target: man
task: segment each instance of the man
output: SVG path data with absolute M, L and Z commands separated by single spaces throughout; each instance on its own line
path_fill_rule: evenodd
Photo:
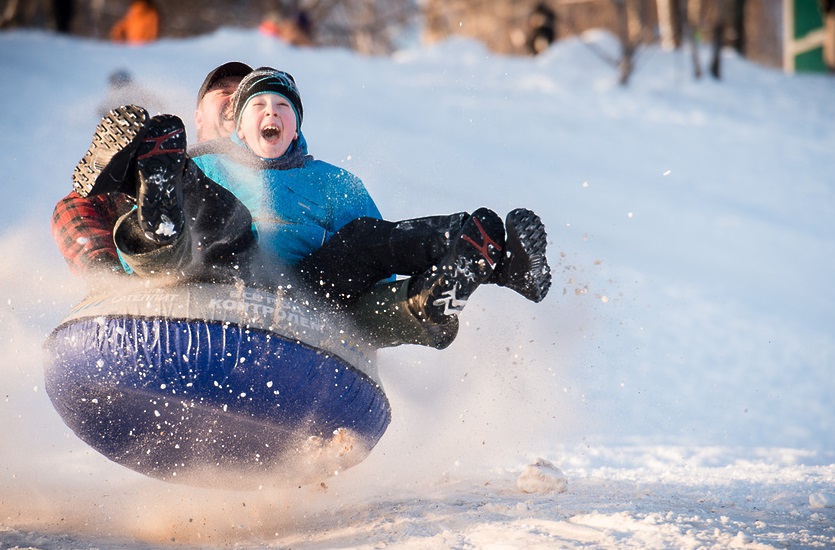
M 228 62 L 216 68 L 208 74 L 198 93 L 197 109 L 194 115 L 194 119 L 197 131 L 197 141 L 200 142 L 229 137 L 234 130 L 235 123 L 230 109 L 231 99 L 238 85 L 244 77 L 251 72 L 252 68 L 241 62 Z
M 52 231 L 54 239 L 74 274 L 84 277 L 94 277 L 104 272 L 119 274 L 125 273 L 113 240 L 113 229 L 118 218 L 133 208 L 133 201 L 126 196 L 112 194 L 83 198 L 72 190 L 68 195 L 59 201 L 54 210 L 52 221 Z M 196 110 L 194 114 L 198 142 L 207 141 L 229 137 L 234 129 L 234 122 L 229 111 L 231 97 L 243 77 L 252 71 L 252 67 L 240 62 L 228 62 L 217 67 L 208 73 L 198 92 Z

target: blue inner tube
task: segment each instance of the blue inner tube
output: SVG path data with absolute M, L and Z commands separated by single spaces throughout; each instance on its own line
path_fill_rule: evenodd
M 65 423 L 84 441 L 110 459 L 143 474 L 168 481 L 247 489 L 264 483 L 289 484 L 311 482 L 361 462 L 385 432 L 390 420 L 390 406 L 376 374 L 375 351 L 353 336 L 343 320 L 298 303 L 284 296 L 223 285 L 205 285 L 198 287 L 147 289 L 107 294 L 86 299 L 53 331 L 46 341 L 45 382 L 48 395 Z

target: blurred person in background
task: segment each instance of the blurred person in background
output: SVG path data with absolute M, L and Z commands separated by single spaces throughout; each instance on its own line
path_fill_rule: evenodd
M 537 55 L 549 48 L 556 38 L 556 31 L 557 17 L 556 12 L 552 9 L 544 2 L 540 2 L 529 16 L 528 23 L 529 33 L 526 43 L 526 47 L 531 55 Z
M 72 23 L 75 13 L 75 0 L 53 0 L 52 4 L 54 17 L 56 25 L 56 29 L 59 33 L 63 33 L 67 34 L 71 32 Z
M 137 83 L 130 72 L 124 69 L 120 69 L 111 73 L 108 77 L 109 86 L 107 95 L 98 105 L 97 112 L 100 117 L 104 117 L 111 109 L 123 105 L 135 103 L 145 105 L 148 110 L 155 113 L 162 112 L 166 110 L 157 96 L 147 89 Z
M 126 13 L 120 20 L 115 23 L 110 32 L 110 39 L 116 42 L 123 42 L 128 44 L 137 45 L 155 41 L 159 35 L 160 14 L 157 7 L 153 0 L 132 0 Z
M 312 38 L 313 30 L 312 22 L 305 11 L 301 10 L 292 18 L 287 18 L 283 17 L 276 12 L 270 12 L 259 26 L 259 31 L 263 34 L 277 38 L 290 45 L 297 46 L 310 46 L 315 45 Z

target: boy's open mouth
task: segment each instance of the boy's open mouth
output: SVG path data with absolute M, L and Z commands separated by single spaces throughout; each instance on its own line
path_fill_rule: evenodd
M 261 134 L 262 138 L 268 141 L 273 141 L 277 140 L 280 136 L 280 131 L 278 127 L 274 126 L 268 126 L 261 129 Z

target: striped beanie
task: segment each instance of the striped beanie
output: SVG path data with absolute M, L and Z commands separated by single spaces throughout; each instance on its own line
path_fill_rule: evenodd
M 292 75 L 286 72 L 277 70 L 270 67 L 260 67 L 243 78 L 234 95 L 232 101 L 234 115 L 237 127 L 240 122 L 240 117 L 246 105 L 251 98 L 264 93 L 274 93 L 285 97 L 290 103 L 295 111 L 297 126 L 300 130 L 303 117 L 303 108 L 298 88 Z

